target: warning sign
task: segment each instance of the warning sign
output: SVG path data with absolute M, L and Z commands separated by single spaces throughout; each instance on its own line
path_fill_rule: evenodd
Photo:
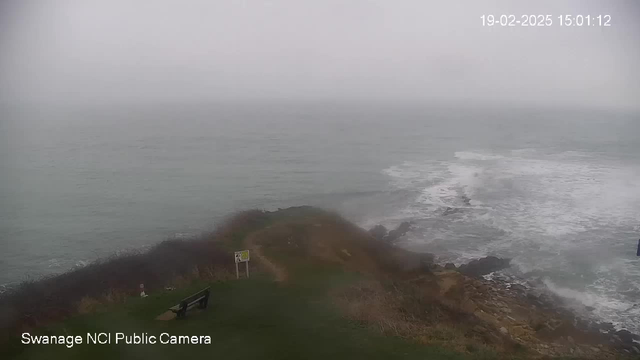
M 236 251 L 234 254 L 235 261 L 236 267 L 236 277 L 239 278 L 239 271 L 238 264 L 242 262 L 244 262 L 246 266 L 246 273 L 247 279 L 249 276 L 249 261 L 250 259 L 249 250 L 245 250 L 241 251 Z
M 249 250 L 244 250 L 242 251 L 236 251 L 235 254 L 235 262 L 237 263 L 244 262 L 248 262 L 250 259 Z

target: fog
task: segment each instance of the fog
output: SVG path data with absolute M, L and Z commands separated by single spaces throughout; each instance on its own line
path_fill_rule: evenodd
M 247 100 L 437 101 L 639 109 L 640 105 L 640 25 L 640 4 L 634 1 L 501 1 L 340 1 L 334 0 L 312 1 L 290 0 L 258 1 L 106 1 L 66 0 L 46 1 L 4 0 L 0 6 L 0 103 L 24 105 L 53 104 L 104 104 Z M 482 27 L 482 14 L 553 15 L 552 27 Z M 611 15 L 611 27 L 560 27 L 558 14 L 586 15 Z

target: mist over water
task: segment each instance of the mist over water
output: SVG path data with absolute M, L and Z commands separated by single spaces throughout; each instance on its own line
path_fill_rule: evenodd
M 635 327 L 640 315 L 637 308 L 631 309 L 640 297 L 640 268 L 634 251 L 640 223 L 640 184 L 636 180 L 640 172 L 639 164 L 622 164 L 587 151 L 563 151 L 554 153 L 522 148 L 499 155 L 480 152 L 456 152 L 452 161 L 407 162 L 384 171 L 396 180 L 396 186 L 417 189 L 415 200 L 399 212 L 406 218 L 414 220 L 418 228 L 403 245 L 414 250 L 433 252 L 440 255 L 440 261 L 460 264 L 481 256 L 494 255 L 513 258 L 512 268 L 507 271 L 534 284 L 543 285 L 550 290 L 579 304 L 593 307 L 592 314 L 608 321 Z M 468 205 L 463 202 L 464 197 L 472 199 Z
M 336 209 L 365 228 L 380 223 L 390 226 L 409 219 L 417 225 L 400 246 L 435 253 L 441 262 L 460 263 L 486 255 L 513 257 L 511 273 L 593 308 L 592 316 L 638 331 L 640 309 L 629 309 L 640 300 L 640 262 L 634 254 L 640 231 L 640 118 L 637 114 L 511 108 L 353 104 L 249 103 L 243 104 L 103 108 L 32 110 L 2 109 L 0 172 L 0 244 L 5 251 L 0 255 L 0 283 L 5 284 L 61 272 L 118 251 L 143 248 L 170 237 L 184 238 L 212 228 L 217 220 L 235 210 L 257 207 L 266 209 L 307 204 Z

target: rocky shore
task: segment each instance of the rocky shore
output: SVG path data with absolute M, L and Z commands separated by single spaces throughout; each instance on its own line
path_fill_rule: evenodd
M 141 282 L 149 292 L 161 293 L 168 285 L 178 289 L 194 282 L 222 282 L 229 286 L 245 286 L 235 282 L 229 248 L 250 249 L 256 272 L 271 273 L 279 288 L 298 289 L 285 292 L 285 297 L 298 302 L 298 290 L 307 289 L 320 297 L 318 301 L 331 301 L 341 315 L 381 333 L 461 354 L 460 358 L 481 359 L 640 359 L 640 337 L 612 324 L 595 321 L 588 316 L 589 310 L 573 311 L 571 303 L 549 291 L 543 285 L 529 284 L 502 271 L 510 266 L 510 260 L 491 256 L 480 258 L 458 266 L 452 263 L 440 264 L 434 254 L 412 252 L 396 245 L 411 231 L 412 223 L 405 222 L 391 230 L 379 225 L 367 231 L 333 213 L 311 207 L 294 207 L 271 212 L 254 210 L 238 213 L 220 226 L 217 231 L 197 239 L 163 242 L 144 253 L 117 257 L 106 262 L 93 264 L 56 277 L 25 284 L 18 291 L 0 296 L 0 349 L 4 339 L 14 341 L 21 331 L 58 323 L 78 314 L 91 315 L 99 304 L 116 306 L 132 296 L 138 297 Z M 271 287 L 271 276 L 263 276 L 254 285 Z M 292 322 L 275 317 L 274 323 L 286 329 Z M 298 315 L 305 317 L 307 306 L 301 306 Z M 163 302 L 162 307 L 177 300 L 173 298 Z M 214 320 L 209 325 L 213 330 L 217 326 Z
M 459 266 L 449 263 L 442 265 L 434 263 L 430 265 L 430 270 L 437 278 L 441 288 L 442 303 L 472 316 L 479 320 L 469 335 L 480 337 L 487 343 L 502 345 L 509 342 L 513 342 L 534 350 L 542 356 L 565 356 L 594 359 L 613 359 L 621 356 L 640 357 L 640 336 L 625 329 L 618 329 L 612 324 L 589 319 L 570 309 L 566 300 L 541 287 L 527 287 L 497 276 L 485 276 L 510 267 L 510 259 L 487 256 Z M 390 232 L 382 225 L 375 226 L 368 232 L 376 239 L 394 244 L 411 230 L 411 223 L 404 222 Z M 423 254 L 425 258 L 436 258 L 431 254 Z

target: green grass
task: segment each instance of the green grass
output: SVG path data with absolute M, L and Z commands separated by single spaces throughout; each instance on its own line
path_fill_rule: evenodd
M 244 359 L 382 359 L 396 358 L 414 359 L 463 359 L 468 358 L 439 349 L 416 344 L 397 338 L 379 335 L 358 324 L 353 323 L 341 317 L 320 290 L 329 278 L 336 279 L 341 274 L 333 272 L 329 277 L 317 276 L 308 278 L 299 285 L 283 286 L 262 277 L 210 284 L 200 283 L 178 291 L 152 295 L 143 299 L 135 298 L 122 305 L 115 305 L 101 310 L 94 314 L 74 317 L 56 326 L 44 329 L 38 333 L 62 335 L 81 335 L 86 342 L 86 333 L 102 332 L 113 333 L 119 332 L 155 335 L 165 332 L 175 335 L 211 335 L 212 345 L 77 345 L 70 349 L 60 345 L 29 345 L 14 349 L 17 359 L 130 359 L 139 358 L 160 359 L 205 358 Z M 212 295 L 209 308 L 205 311 L 190 313 L 185 320 L 159 321 L 153 319 L 183 297 L 208 285 L 212 286 Z M 345 282 L 352 276 L 345 274 Z
M 199 282 L 187 288 L 153 294 L 146 298 L 132 298 L 125 304 L 116 304 L 102 308 L 92 314 L 74 317 L 54 326 L 39 329 L 36 334 L 65 335 L 81 335 L 84 343 L 69 349 L 62 345 L 20 345 L 17 337 L 9 349 L 4 349 L 9 358 L 26 359 L 199 359 L 319 359 L 327 360 L 352 359 L 488 359 L 493 357 L 481 354 L 468 355 L 458 354 L 436 347 L 422 345 L 400 338 L 381 335 L 367 327 L 343 317 L 328 296 L 328 291 L 332 288 L 359 280 L 363 275 L 350 273 L 326 264 L 316 264 L 283 258 L 267 248 L 267 252 L 294 273 L 286 284 L 275 283 L 265 274 L 257 274 L 248 279 L 211 283 Z M 130 345 L 124 344 L 86 345 L 86 333 L 114 333 L 159 335 L 166 332 L 172 335 L 209 335 L 213 341 L 211 345 Z M 211 296 L 208 310 L 190 312 L 185 320 L 159 321 L 154 319 L 181 299 L 207 286 L 211 286 Z M 284 218 L 301 218 L 307 211 L 281 211 L 277 217 L 264 218 L 256 228 Z M 240 247 L 247 232 L 233 234 L 229 246 Z

